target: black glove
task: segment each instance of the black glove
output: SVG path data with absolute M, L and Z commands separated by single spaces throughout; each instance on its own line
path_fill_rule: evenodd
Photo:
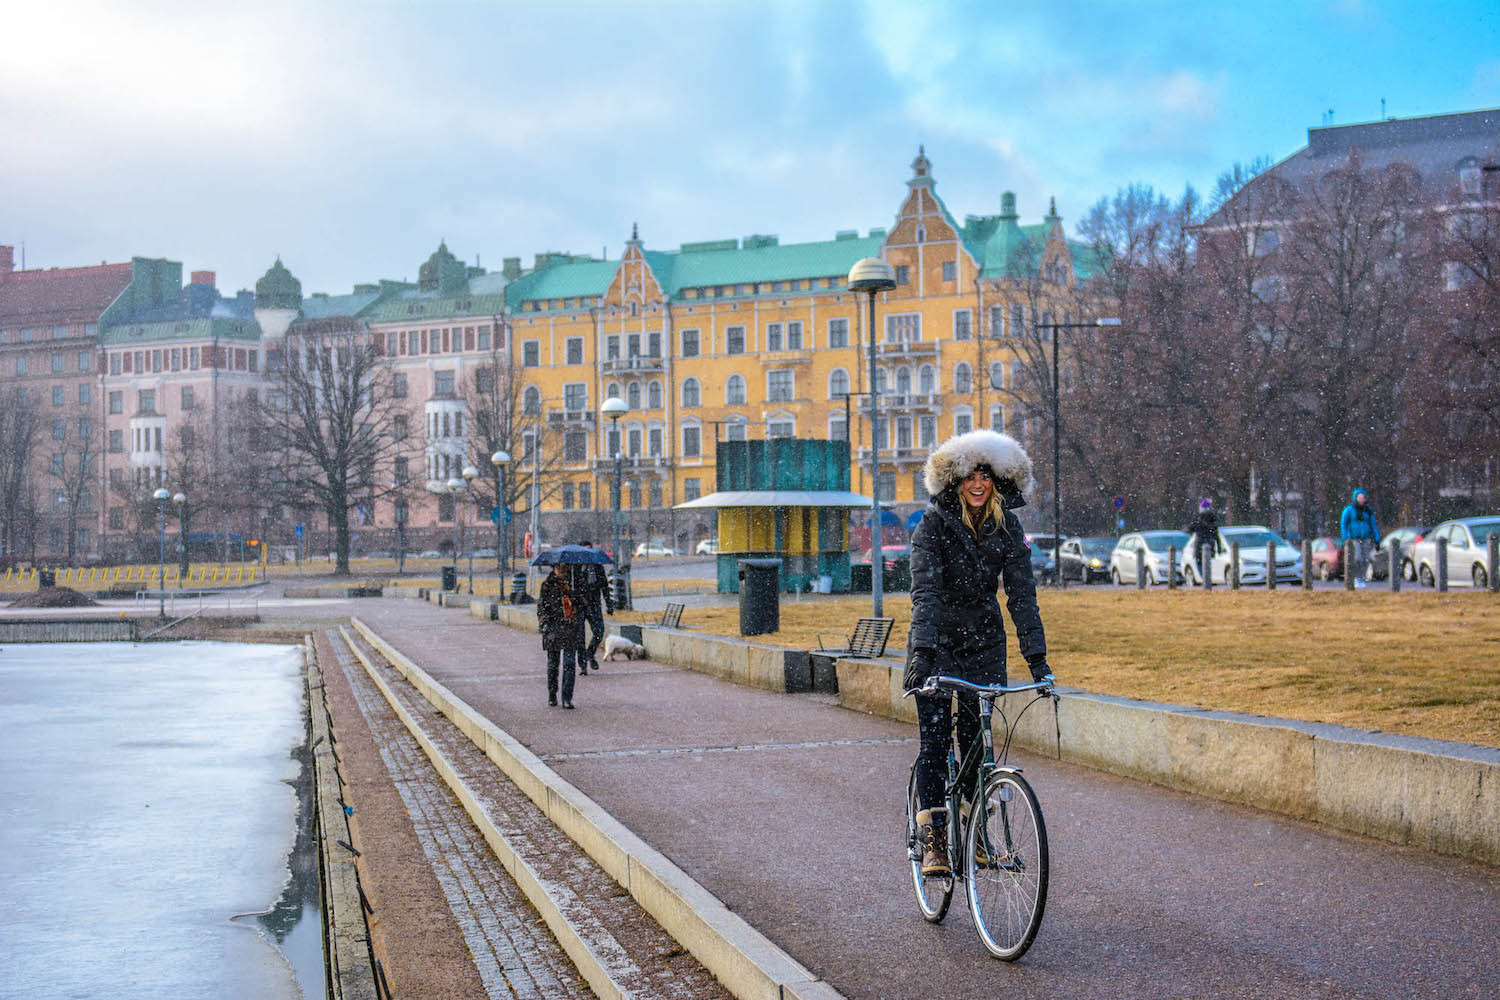
M 931 651 L 924 649 L 919 649 L 911 652 L 908 657 L 903 676 L 903 689 L 909 691 L 920 687 L 929 677 L 935 673 L 935 662 Z
M 1028 658 L 1027 662 L 1034 682 L 1040 682 L 1052 673 L 1047 663 L 1045 653 Z

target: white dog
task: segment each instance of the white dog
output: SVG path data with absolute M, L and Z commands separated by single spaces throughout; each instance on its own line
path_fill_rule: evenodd
M 616 660 L 616 654 L 622 654 L 628 660 L 638 660 L 647 658 L 647 652 L 644 646 L 637 644 L 622 636 L 613 634 L 607 636 L 605 640 L 605 660 Z

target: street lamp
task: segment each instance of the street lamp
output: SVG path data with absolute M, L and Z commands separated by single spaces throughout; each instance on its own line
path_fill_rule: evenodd
M 181 554 L 179 565 L 179 590 L 183 589 L 183 578 L 186 574 L 188 563 L 187 549 L 185 537 L 185 506 L 187 499 L 184 493 L 178 492 L 172 498 L 172 503 L 176 506 L 179 525 L 179 543 Z
M 504 600 L 504 578 L 509 568 L 508 530 L 509 510 L 506 502 L 505 483 L 505 469 L 511 460 L 509 454 L 501 449 L 492 454 L 490 461 L 496 472 L 496 495 L 499 512 L 499 521 L 497 528 L 499 539 L 499 556 L 497 562 L 500 586 L 499 599 Z
M 170 492 L 164 488 L 159 488 L 153 492 L 153 499 L 157 505 L 159 516 L 159 566 L 160 570 L 159 609 L 159 617 L 165 619 L 164 600 L 165 578 L 165 525 L 167 505 L 170 500 Z
M 398 576 L 404 574 L 405 538 L 405 530 L 407 507 L 404 495 L 405 480 L 398 476 L 393 483 L 393 487 L 396 492 L 395 513 L 395 519 L 397 538 L 397 555 L 398 565 L 397 570 Z
M 876 379 L 875 299 L 877 293 L 896 288 L 895 273 L 888 263 L 877 257 L 862 258 L 854 264 L 848 275 L 848 286 L 851 292 L 866 292 L 868 296 L 868 345 L 871 424 L 871 487 L 872 505 L 871 560 L 872 612 L 874 617 L 883 617 L 883 558 L 881 540 L 883 526 L 881 522 L 879 477 L 879 434 L 880 428 Z
M 1059 329 L 1077 329 L 1121 326 L 1121 319 L 1110 317 L 1079 323 L 1037 322 L 1037 328 L 1051 328 L 1052 354 L 1052 418 L 1053 440 L 1053 525 L 1054 551 L 1054 582 L 1057 587 L 1065 589 L 1065 580 L 1060 561 L 1060 549 L 1062 538 L 1060 531 L 1060 396 Z
M 614 560 L 617 604 L 620 597 L 618 584 L 621 555 L 620 550 L 621 492 L 622 461 L 618 425 L 619 418 L 628 411 L 628 405 L 618 396 L 608 398 L 602 405 L 601 410 L 612 421 L 610 438 L 612 442 L 613 460 L 612 507 L 613 515 L 613 542 L 612 555 Z
M 452 530 L 453 564 L 456 589 L 457 562 L 459 549 L 458 528 L 459 520 L 457 502 L 458 493 L 464 488 L 464 481 L 457 477 L 450 477 L 446 482 L 446 486 L 453 499 L 453 526 Z
M 465 485 L 470 512 L 470 516 L 465 522 L 464 538 L 468 559 L 468 594 L 473 595 L 473 545 L 471 536 L 474 517 L 472 482 L 480 474 L 476 466 L 468 465 L 463 468 L 462 476 L 465 481 Z

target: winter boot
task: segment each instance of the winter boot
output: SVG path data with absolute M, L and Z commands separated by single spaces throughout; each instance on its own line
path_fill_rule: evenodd
M 921 872 L 924 877 L 945 877 L 951 875 L 947 843 L 948 823 L 947 808 L 920 810 L 917 816 L 918 834 L 923 845 Z

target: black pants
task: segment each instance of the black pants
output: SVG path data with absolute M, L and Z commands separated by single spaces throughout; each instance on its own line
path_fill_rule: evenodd
M 604 640 L 605 634 L 602 603 L 596 598 L 585 603 L 584 612 L 591 636 L 582 659 L 582 666 L 586 667 L 589 661 L 594 659 L 600 646 Z
M 932 696 L 916 695 L 920 740 L 920 749 L 916 764 L 918 802 L 923 810 L 944 806 L 947 774 L 947 757 L 953 734 L 952 697 L 947 694 Z M 960 749 L 959 761 L 977 745 L 980 727 L 978 698 L 974 694 L 959 694 L 957 727 Z
M 575 681 L 575 668 L 578 655 L 578 650 L 547 650 L 547 681 L 549 698 L 555 698 L 559 692 L 559 659 L 561 659 L 562 676 L 561 681 L 561 698 L 564 703 L 571 703 L 573 697 Z

